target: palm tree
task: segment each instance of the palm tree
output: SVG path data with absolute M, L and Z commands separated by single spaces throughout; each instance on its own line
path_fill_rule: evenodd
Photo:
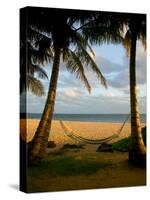
M 130 67 L 129 65 L 130 71 L 130 97 L 131 117 L 131 146 L 129 154 L 129 160 L 134 163 L 141 164 L 145 163 L 146 157 L 146 151 L 142 137 L 141 130 L 140 121 L 140 117 L 138 107 L 138 101 L 136 87 L 136 46 L 137 40 L 141 40 L 142 44 L 146 49 L 146 19 L 145 15 L 138 14 L 110 13 L 105 13 L 105 23 L 101 23 L 103 18 L 99 18 L 92 24 L 87 27 L 83 31 L 87 39 L 91 41 L 91 43 L 97 44 L 101 44 L 103 42 L 107 42 L 109 41 L 113 43 L 118 43 L 122 42 L 125 47 L 130 58 Z M 125 36 L 124 35 L 125 29 L 127 29 Z
M 62 59 L 66 66 L 69 71 L 76 74 L 77 78 L 81 79 L 90 93 L 91 88 L 85 74 L 85 67 L 90 67 L 100 80 L 102 84 L 106 87 L 106 81 L 98 67 L 90 55 L 89 53 L 90 51 L 94 57 L 94 53 L 92 50 L 80 28 L 81 27 L 93 21 L 93 20 L 97 13 L 90 12 L 72 11 L 68 10 L 52 9 L 51 11 L 44 9 L 45 10 L 37 9 L 29 9 L 29 13 L 31 21 L 29 23 L 31 31 L 35 32 L 43 37 L 47 38 L 49 46 L 49 55 L 53 60 L 52 70 L 48 93 L 46 102 L 42 116 L 32 142 L 29 154 L 29 161 L 32 163 L 44 157 L 47 146 L 48 139 L 51 126 L 51 122 L 54 108 L 56 92 L 58 76 L 59 76 L 60 60 Z M 38 40 L 33 37 L 33 41 L 38 44 Z M 37 17 L 38 19 L 38 23 L 36 23 Z
M 130 59 L 130 63 L 129 67 L 130 71 L 130 99 L 131 119 L 131 147 L 129 153 L 129 160 L 133 163 L 140 165 L 146 164 L 146 149 L 143 140 L 141 130 L 140 120 L 140 116 L 138 106 L 138 101 L 136 83 L 136 48 L 137 40 L 141 40 L 144 47 L 146 48 L 146 15 L 138 14 L 128 15 L 128 28 L 129 28 L 125 36 L 124 43 L 125 47 L 127 48 Z

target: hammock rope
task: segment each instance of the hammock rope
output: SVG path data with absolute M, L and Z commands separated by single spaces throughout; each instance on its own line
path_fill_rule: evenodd
M 99 139 L 95 140 L 84 138 L 76 134 L 74 134 L 76 133 L 69 129 L 65 123 L 60 120 L 60 123 L 63 129 L 65 134 L 69 137 L 74 140 L 77 140 L 79 142 L 91 144 L 100 144 L 104 142 L 108 142 L 108 141 L 113 139 L 117 137 L 119 136 L 116 134 L 115 134 L 109 137 L 103 139 Z
M 71 129 L 61 120 L 59 120 L 61 126 L 64 131 L 65 134 L 72 139 L 77 141 L 80 142 L 90 144 L 100 144 L 111 141 L 112 140 L 115 138 L 119 137 L 119 136 L 121 133 L 129 117 L 129 114 L 127 117 L 117 132 L 117 133 L 105 138 L 99 139 L 93 140 L 95 139 L 88 139 L 81 136 L 77 134 Z

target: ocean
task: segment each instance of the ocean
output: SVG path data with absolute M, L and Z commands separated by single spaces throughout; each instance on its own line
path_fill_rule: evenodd
M 128 114 L 54 114 L 53 117 L 54 120 L 72 121 L 77 121 L 90 122 L 105 122 L 122 123 L 128 116 Z M 40 119 L 42 114 L 38 113 L 28 113 L 27 116 L 28 118 L 33 119 Z M 142 114 L 140 115 L 141 121 L 142 123 L 146 123 L 146 114 Z M 25 115 L 22 112 L 21 117 L 22 118 L 24 118 Z M 130 122 L 130 118 L 129 117 L 128 122 Z

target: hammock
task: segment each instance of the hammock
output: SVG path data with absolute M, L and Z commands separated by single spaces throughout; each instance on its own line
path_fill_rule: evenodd
M 129 117 L 129 114 L 127 117 L 117 132 L 117 133 L 105 138 L 99 139 L 93 140 L 95 139 L 88 139 L 78 135 L 79 134 L 77 134 L 71 129 L 61 120 L 59 120 L 61 126 L 64 131 L 65 134 L 72 139 L 79 142 L 90 144 L 100 144 L 111 141 L 112 140 L 115 138 L 119 137 L 119 134 L 120 136 L 122 130 L 125 125 L 125 124 Z

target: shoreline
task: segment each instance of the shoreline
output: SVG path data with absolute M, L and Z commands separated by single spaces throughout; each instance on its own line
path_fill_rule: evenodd
M 59 122 L 60 120 L 64 122 L 65 122 L 69 123 L 67 122 L 73 123 L 71 122 L 78 123 L 82 122 L 85 123 L 104 123 L 119 124 L 123 124 L 123 122 L 121 122 L 115 121 L 117 122 L 113 121 L 89 121 L 75 120 L 71 120 L 57 119 L 52 119 L 53 122 Z M 35 118 L 26 118 L 28 119 L 24 118 L 20 118 L 20 120 L 28 120 L 26 121 L 32 120 L 39 121 L 41 120 L 37 118 L 33 119 Z M 126 122 L 126 124 L 130 124 L 130 122 Z M 147 124 L 145 123 L 140 123 L 143 124 Z

